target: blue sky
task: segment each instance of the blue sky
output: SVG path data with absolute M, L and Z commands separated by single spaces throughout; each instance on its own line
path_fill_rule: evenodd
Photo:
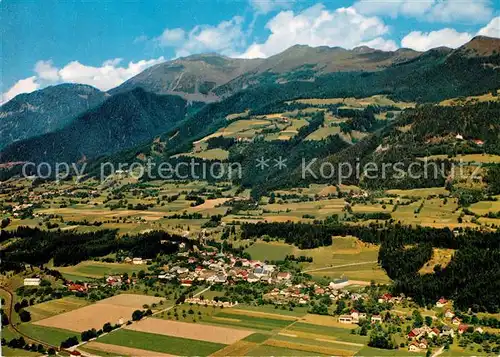
M 202 52 L 216 52 L 235 57 L 266 57 L 280 52 L 293 44 L 340 46 L 350 48 L 363 45 L 392 51 L 400 47 L 410 47 L 420 51 L 443 45 L 456 48 L 478 34 L 500 37 L 499 1 L 481 0 L 350 0 L 311 1 L 259 0 L 188 0 L 152 1 L 148 2 L 100 1 L 2 0 L 0 4 L 1 10 L 0 28 L 2 41 L 1 60 L 2 71 L 0 92 L 3 102 L 22 92 L 28 92 L 53 84 L 68 82 L 86 83 L 107 90 L 154 64 L 177 57 Z

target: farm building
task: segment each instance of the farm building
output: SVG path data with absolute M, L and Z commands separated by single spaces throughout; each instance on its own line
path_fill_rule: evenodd
M 25 278 L 24 281 L 24 286 L 38 286 L 40 285 L 41 279 L 39 278 Z

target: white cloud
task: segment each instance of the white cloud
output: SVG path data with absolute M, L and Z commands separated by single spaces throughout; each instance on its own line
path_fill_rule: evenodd
M 436 3 L 427 14 L 427 19 L 431 21 L 446 22 L 453 22 L 462 21 L 474 23 L 483 23 L 491 18 L 493 11 L 489 0 L 477 0 L 464 2 L 459 0 L 445 0 L 443 1 L 436 1 Z
M 119 66 L 121 59 L 118 58 L 105 61 L 100 67 L 89 66 L 82 64 L 78 61 L 72 61 L 58 71 L 61 82 L 78 83 L 87 84 L 102 90 L 106 91 L 119 85 L 130 78 L 138 74 L 150 66 L 160 63 L 164 61 L 164 57 L 148 60 L 141 60 L 137 62 L 129 62 L 127 66 Z
M 216 26 L 208 25 L 197 25 L 187 32 L 179 28 L 171 29 L 165 29 L 161 36 L 154 39 L 160 46 L 173 47 L 176 52 L 176 57 L 187 56 L 191 54 L 207 52 L 216 52 L 227 55 L 234 55 L 237 48 L 241 48 L 245 43 L 245 36 L 242 28 L 243 22 L 243 18 L 239 16 L 235 16 L 231 20 L 223 21 Z
M 369 41 L 360 43 L 359 46 L 366 46 L 372 48 L 378 49 L 384 51 L 393 51 L 397 49 L 398 47 L 394 40 L 386 40 L 380 37 L 379 37 Z
M 500 38 L 500 16 L 494 18 L 484 27 L 479 30 L 477 34 L 480 35 L 492 37 Z
M 480 23 L 488 20 L 492 16 L 493 10 L 491 4 L 491 0 L 476 0 L 472 1 L 450 0 L 393 0 L 389 1 L 359 0 L 353 5 L 359 12 L 366 15 L 377 15 L 395 17 L 400 15 L 417 18 L 434 22 L 453 22 L 457 21 L 473 23 Z
M 340 8 L 330 12 L 321 4 L 317 4 L 297 14 L 292 11 L 282 11 L 269 21 L 266 26 L 271 32 L 266 41 L 260 44 L 254 43 L 240 56 L 245 58 L 266 57 L 276 54 L 296 44 L 301 44 L 313 46 L 340 46 L 346 48 L 351 48 L 365 44 L 369 44 L 375 47 L 385 49 L 393 49 L 398 48 L 393 41 L 384 40 L 381 36 L 389 33 L 389 29 L 379 17 L 367 17 L 358 13 L 354 8 Z
M 436 0 L 420 0 L 422 1 L 409 0 L 376 1 L 370 0 L 360 0 L 353 5 L 356 10 L 365 15 L 380 15 L 389 16 L 394 18 L 401 14 L 408 16 L 422 16 L 431 8 L 435 1 Z
M 39 89 L 40 85 L 36 82 L 37 76 L 33 76 L 18 81 L 6 92 L 2 94 L 1 99 L 2 104 L 10 100 L 19 94 L 24 93 L 30 93 L 38 89 Z
M 257 13 L 262 14 L 266 14 L 272 11 L 285 8 L 290 8 L 295 1 L 293 0 L 250 0 L 250 4 Z
M 464 44 L 472 39 L 473 35 L 464 32 L 462 33 L 458 32 L 454 29 L 449 28 L 445 28 L 440 30 L 429 32 L 413 31 L 404 37 L 401 42 L 402 47 L 411 48 L 418 51 L 425 51 L 437 47 L 444 46 L 452 48 L 456 48 Z
M 58 68 L 54 67 L 52 61 L 38 61 L 33 69 L 37 75 L 21 80 L 16 83 L 6 92 L 2 94 L 1 98 L 2 104 L 21 93 L 29 93 L 40 88 L 50 85 L 62 83 L 78 83 L 91 85 L 101 90 L 106 91 L 117 86 L 151 66 L 166 61 L 163 56 L 156 59 L 142 60 L 135 62 L 130 62 L 125 66 L 119 66 L 123 59 L 119 58 L 107 60 L 99 67 L 85 65 L 77 61 L 73 61 L 67 64 L 62 68 Z
M 184 30 L 180 28 L 168 29 L 168 28 L 163 31 L 162 35 L 157 38 L 158 44 L 163 47 L 177 45 L 184 41 L 186 35 Z
M 37 74 L 39 78 L 44 80 L 51 81 L 57 81 L 59 78 L 58 70 L 57 68 L 53 66 L 53 62 L 51 60 L 45 61 L 41 60 L 41 61 L 36 62 L 34 70 Z

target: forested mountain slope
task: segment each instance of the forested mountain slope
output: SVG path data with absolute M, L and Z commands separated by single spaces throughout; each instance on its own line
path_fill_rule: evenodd
M 85 111 L 90 109 L 103 102 L 109 95 L 91 86 L 79 84 L 62 84 L 60 85 L 48 87 L 31 93 L 20 94 L 0 107 L 0 149 L 15 141 L 21 140 L 56 130 L 62 128 L 77 116 Z
M 185 100 L 180 97 L 167 95 L 163 96 L 146 92 L 140 88 L 114 96 L 99 106 L 83 114 L 61 130 L 12 144 L 3 151 L 0 158 L 2 162 L 16 161 L 51 162 L 60 161 L 75 162 L 95 158 L 100 155 L 109 154 L 129 148 L 151 139 L 156 135 L 169 129 L 185 118 L 190 107 Z

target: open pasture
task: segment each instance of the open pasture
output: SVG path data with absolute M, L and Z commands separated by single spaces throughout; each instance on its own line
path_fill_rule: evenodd
M 346 266 L 335 268 L 331 268 L 307 272 L 315 278 L 331 280 L 344 276 L 352 281 L 359 281 L 365 283 L 367 283 L 373 280 L 377 283 L 389 283 L 390 279 L 382 268 L 376 263 L 367 263 L 358 265 Z
M 475 225 L 464 219 L 462 223 L 458 222 L 460 215 L 459 207 L 456 198 L 450 198 L 445 199 L 437 198 L 432 198 L 430 199 L 425 199 L 414 202 L 408 205 L 399 205 L 395 211 L 391 213 L 392 218 L 403 223 L 413 225 L 419 225 L 438 228 L 442 228 L 447 227 L 451 228 L 458 227 L 469 227 Z
M 469 208 L 470 210 L 476 214 L 483 215 L 484 215 L 490 212 L 497 213 L 495 212 L 500 212 L 500 201 L 500 196 L 496 196 L 499 200 L 497 201 L 482 201 L 472 204 Z
M 127 273 L 130 275 L 135 272 L 136 273 L 142 270 L 147 270 L 147 265 L 138 265 L 119 263 L 110 263 L 91 261 L 84 261 L 74 266 L 64 267 L 54 267 L 58 270 L 63 274 L 68 274 L 72 276 L 79 276 L 91 278 L 101 278 L 108 275 Z
M 402 109 L 416 106 L 415 103 L 407 102 L 396 102 L 390 99 L 385 95 L 375 95 L 370 97 L 364 98 L 330 98 L 322 99 L 324 98 L 301 99 L 294 101 L 303 104 L 317 105 L 324 105 L 341 104 L 347 107 L 359 108 L 360 107 L 366 107 L 370 105 L 389 106 L 394 106 L 398 107 Z
M 251 255 L 252 259 L 261 260 L 284 260 L 285 256 L 288 255 L 293 254 L 295 250 L 293 246 L 285 243 L 277 242 L 271 242 L 267 243 L 262 241 L 257 241 L 244 251 Z
M 300 202 L 289 202 L 285 204 L 276 203 L 263 205 L 261 208 L 272 213 L 279 213 L 280 215 L 301 217 L 306 214 L 311 214 L 318 218 L 325 218 L 330 215 L 342 213 L 345 206 L 345 201 L 342 199 L 326 199 L 328 200 Z
M 420 197 L 424 198 L 429 196 L 440 195 L 449 196 L 450 193 L 443 187 L 435 187 L 431 188 L 421 188 L 405 190 L 395 189 L 385 191 L 387 194 L 396 195 L 402 197 Z
M 305 140 L 322 140 L 330 136 L 336 135 L 340 133 L 340 127 L 338 126 L 323 126 L 307 136 Z
M 90 305 L 41 320 L 34 323 L 34 325 L 46 327 L 56 328 L 80 332 L 94 328 L 98 329 L 108 322 L 112 324 L 124 323 L 131 319 L 132 313 L 137 309 L 143 309 L 143 304 L 150 304 L 159 302 L 162 299 L 149 296 L 129 294 L 122 294 L 106 299 L 102 300 L 95 304 Z
M 439 265 L 443 268 L 445 268 L 451 260 L 454 254 L 455 250 L 451 249 L 437 248 L 433 248 L 433 254 L 431 259 L 426 263 L 424 265 L 419 271 L 420 274 L 434 273 L 433 266 Z

